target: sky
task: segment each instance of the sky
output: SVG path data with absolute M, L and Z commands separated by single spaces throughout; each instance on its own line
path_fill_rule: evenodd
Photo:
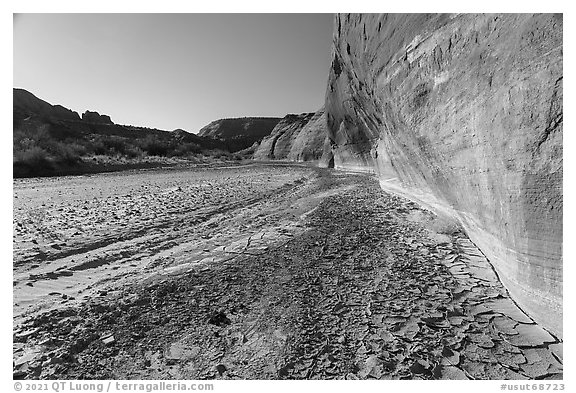
M 330 62 L 333 16 L 329 14 L 14 14 L 14 63 L 13 86 L 25 89 L 49 103 L 62 105 L 80 113 L 90 110 L 109 115 L 116 124 L 126 124 L 171 130 L 181 128 L 194 133 L 213 120 L 230 117 L 259 116 L 282 117 L 288 113 L 314 112 L 323 105 Z

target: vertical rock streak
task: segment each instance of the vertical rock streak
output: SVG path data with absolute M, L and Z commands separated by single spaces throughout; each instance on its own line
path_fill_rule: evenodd
M 562 105 L 562 16 L 521 14 L 491 15 L 401 14 L 383 15 L 336 15 L 333 42 L 333 62 L 330 68 L 325 109 L 329 143 L 336 167 L 377 172 L 384 188 L 392 189 L 453 216 L 462 223 L 471 238 L 488 256 L 514 298 L 537 321 L 562 336 L 562 153 L 563 110 Z

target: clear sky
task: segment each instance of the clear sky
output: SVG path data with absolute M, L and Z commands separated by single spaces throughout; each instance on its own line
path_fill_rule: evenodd
M 52 104 L 60 104 L 78 112 L 93 110 L 109 115 L 115 123 L 152 127 L 168 130 L 180 128 L 194 133 L 211 121 L 226 117 L 261 116 L 283 117 L 286 113 L 314 112 L 323 105 L 330 60 L 333 16 L 329 14 L 19 14 L 14 16 L 14 87 L 23 88 Z

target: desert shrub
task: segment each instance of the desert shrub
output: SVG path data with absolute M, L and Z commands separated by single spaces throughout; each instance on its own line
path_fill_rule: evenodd
M 145 154 L 144 153 L 140 147 L 135 145 L 130 144 L 132 145 L 127 145 L 125 149 L 125 155 L 130 158 L 137 158 L 141 157 Z
M 14 137 L 13 148 L 14 155 L 15 155 L 19 152 L 25 151 L 37 146 L 37 142 L 34 140 L 25 136 L 19 135 L 18 138 Z
M 108 149 L 101 140 L 96 140 L 92 142 L 91 151 L 93 153 L 97 155 L 102 156 L 108 153 Z
M 35 146 L 41 146 L 51 139 L 50 138 L 47 126 L 38 126 L 32 125 L 30 126 L 26 126 L 14 129 L 13 132 L 13 148 L 14 152 L 28 150 Z
M 77 142 L 67 141 L 66 144 L 68 145 L 74 150 L 76 154 L 80 156 L 84 156 L 88 154 L 89 149 L 87 145 L 87 142 L 81 140 Z
M 152 135 L 148 135 L 147 137 L 139 141 L 139 147 L 150 156 L 166 156 L 170 150 L 170 146 L 168 142 L 162 140 Z
M 15 152 L 13 160 L 16 162 L 20 162 L 30 164 L 35 166 L 38 165 L 45 164 L 49 161 L 48 157 L 49 157 L 48 153 L 45 150 L 38 146 L 34 146 L 25 150 Z
M 97 155 L 104 155 L 107 153 L 107 149 L 103 142 L 100 140 L 94 140 L 91 145 L 91 149 L 90 147 L 91 152 Z
M 28 149 L 16 151 L 14 152 L 13 161 L 13 170 L 15 175 L 32 175 L 48 171 L 52 169 L 52 164 L 49 158 L 49 154 L 45 150 L 38 146 L 34 146 Z
M 76 144 L 68 144 L 57 142 L 54 147 L 53 153 L 55 158 L 58 162 L 62 162 L 68 164 L 72 164 L 76 163 L 80 161 L 80 153 L 82 149 Z
M 117 136 L 102 136 L 93 139 L 87 143 L 86 148 L 87 152 L 99 155 L 117 156 L 118 155 L 137 156 L 137 152 L 134 148 L 134 144 L 129 139 Z
M 188 157 L 196 154 L 201 153 L 202 149 L 198 144 L 191 142 L 184 143 L 178 144 L 170 151 L 169 155 L 171 156 L 184 157 Z
M 76 142 L 71 142 L 69 141 L 63 142 L 55 140 L 47 140 L 42 143 L 40 147 L 46 151 L 54 162 L 70 164 L 76 163 L 80 161 L 80 156 L 85 154 L 86 150 L 84 146 Z
M 108 154 L 112 155 L 121 154 L 119 155 L 125 154 L 128 144 L 128 142 L 123 138 L 114 136 L 110 136 L 103 139 L 102 141 L 106 149 Z

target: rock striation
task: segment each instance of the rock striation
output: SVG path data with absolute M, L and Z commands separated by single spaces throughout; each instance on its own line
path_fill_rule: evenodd
M 514 299 L 532 318 L 558 335 L 562 336 L 562 320 L 563 114 L 562 15 L 542 14 L 475 15 L 471 14 L 407 14 L 371 15 L 335 15 L 332 62 L 329 74 L 325 112 L 330 147 L 326 161 L 339 168 L 377 172 L 383 188 L 393 190 L 451 216 L 461 223 L 472 240 L 488 258 Z
M 321 159 L 325 149 L 330 146 L 327 144 L 326 117 L 324 107 L 314 113 L 289 114 L 282 119 L 271 132 L 269 136 L 265 137 L 256 149 L 254 153 L 254 159 L 261 160 L 265 160 L 270 159 L 274 160 L 303 161 L 317 161 Z
M 82 115 L 82 120 L 85 122 L 97 124 L 114 124 L 111 119 L 108 115 L 102 115 L 97 112 L 87 111 L 85 111 Z

